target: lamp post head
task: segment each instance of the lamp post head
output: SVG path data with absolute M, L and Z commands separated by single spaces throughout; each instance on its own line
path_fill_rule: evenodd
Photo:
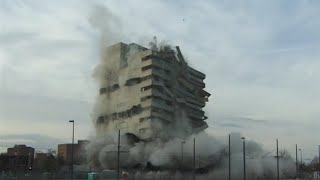
M 68 121 L 74 123 L 74 120 L 70 120 Z
M 244 140 L 245 140 L 245 137 L 240 138 Z

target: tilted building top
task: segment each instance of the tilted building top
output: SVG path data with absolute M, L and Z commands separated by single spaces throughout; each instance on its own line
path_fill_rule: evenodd
M 157 138 L 168 139 L 174 137 L 184 137 L 188 135 L 202 131 L 208 127 L 205 121 L 207 117 L 202 109 L 207 101 L 210 94 L 204 90 L 206 84 L 202 81 L 206 78 L 204 74 L 188 66 L 181 53 L 178 46 L 175 50 L 165 47 L 160 49 L 148 49 L 136 44 L 129 44 L 119 43 L 107 48 L 101 63 L 98 68 L 100 72 L 100 82 L 99 111 L 96 119 L 95 126 L 98 134 L 105 134 L 120 129 L 125 133 L 132 134 L 142 139 L 153 139 Z

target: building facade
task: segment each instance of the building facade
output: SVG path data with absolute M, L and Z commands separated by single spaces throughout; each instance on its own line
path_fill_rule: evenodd
M 120 129 L 122 133 L 133 134 L 141 139 L 149 139 L 162 138 L 166 139 L 174 137 L 184 137 L 193 133 L 199 132 L 207 128 L 206 118 L 203 108 L 208 100 L 210 94 L 204 90 L 205 86 L 204 80 L 206 75 L 188 66 L 178 46 L 175 50 L 168 47 L 149 49 L 136 44 L 130 44 L 118 43 L 108 48 L 101 62 L 96 69 L 96 75 L 101 87 L 97 104 L 97 115 L 95 125 L 98 134 L 105 134 Z
M 85 163 L 86 157 L 85 150 L 85 146 L 90 142 L 87 140 L 78 140 L 78 143 L 77 143 L 73 145 L 74 159 L 74 163 L 76 164 L 80 164 Z M 60 144 L 59 143 L 58 148 L 57 156 L 63 160 L 68 163 L 70 163 L 72 158 L 72 144 Z
M 31 147 L 29 147 L 25 145 L 15 145 L 14 147 L 10 148 L 7 149 L 7 154 L 11 156 L 31 156 L 32 158 L 34 157 L 35 149 Z
M 31 169 L 32 169 L 34 162 L 34 152 L 35 152 L 34 148 L 26 146 L 27 145 L 15 145 L 14 147 L 10 148 L 7 149 L 7 153 L 3 154 L 0 155 L 0 170 L 3 171 L 14 171 L 12 172 L 25 171 Z

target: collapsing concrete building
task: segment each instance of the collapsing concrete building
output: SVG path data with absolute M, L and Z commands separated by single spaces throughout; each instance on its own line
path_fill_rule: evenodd
M 95 124 L 97 135 L 111 133 L 119 129 L 124 133 L 129 134 L 144 140 L 161 139 L 169 139 L 173 137 L 185 137 L 191 134 L 202 131 L 208 127 L 205 121 L 207 117 L 202 109 L 207 101 L 210 94 L 204 90 L 206 84 L 202 81 L 206 78 L 204 74 L 188 66 L 181 53 L 178 46 L 174 51 L 172 48 L 166 47 L 148 49 L 136 44 L 130 44 L 118 43 L 107 48 L 102 59 L 96 70 L 96 76 L 100 83 L 100 93 L 97 104 L 95 115 Z

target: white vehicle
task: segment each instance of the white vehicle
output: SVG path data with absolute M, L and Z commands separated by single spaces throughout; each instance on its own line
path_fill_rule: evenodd
M 98 173 L 94 172 L 90 173 L 88 173 L 88 180 L 117 180 L 117 171 L 115 170 L 103 170 L 102 172 Z M 127 180 L 128 178 L 128 173 L 126 172 L 120 172 L 120 174 L 122 174 L 120 178 L 120 180 Z
M 315 171 L 313 174 L 314 177 L 312 178 L 315 180 L 320 180 L 320 171 Z

